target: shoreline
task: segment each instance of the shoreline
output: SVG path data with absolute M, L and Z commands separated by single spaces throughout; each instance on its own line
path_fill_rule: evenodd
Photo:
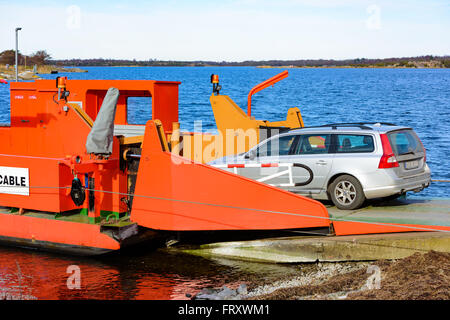
M 298 264 L 298 274 L 290 274 L 268 279 L 255 277 L 251 279 L 241 279 L 218 288 L 207 287 L 196 293 L 190 292 L 185 295 L 192 300 L 240 300 L 244 301 L 253 300 L 437 300 L 450 300 L 450 279 L 447 272 L 450 267 L 450 253 L 440 252 L 431 250 L 426 252 L 417 252 L 402 259 L 353 262 L 321 262 L 310 264 Z M 244 292 L 238 288 L 245 288 Z
M 222 68 L 245 67 L 250 67 L 264 69 L 450 69 L 445 67 L 404 67 L 386 66 L 382 67 L 378 66 L 321 66 L 259 66 L 245 65 L 233 66 L 225 65 L 221 66 L 213 65 L 184 65 L 180 66 L 168 65 L 150 65 L 152 66 L 146 65 L 132 65 L 134 66 L 126 65 L 109 66 L 101 65 L 91 66 L 81 66 L 81 68 L 94 68 L 98 67 L 119 68 L 136 68 L 140 67 L 145 68 L 175 67 L 189 68 L 198 67 L 207 67 Z M 69 70 L 64 72 L 70 72 Z M 83 72 L 82 70 L 77 72 Z
M 223 62 L 201 60 L 189 61 L 161 60 L 156 60 L 152 59 L 143 61 L 121 59 L 117 60 L 111 59 L 86 59 L 54 60 L 50 62 L 56 65 L 71 67 L 75 66 L 86 67 L 189 67 L 245 67 L 268 68 L 434 68 L 450 68 L 450 56 L 419 56 L 416 57 L 369 59 L 364 58 L 339 60 L 325 59 L 275 60 L 247 60 L 239 62 L 233 62 L 221 61 Z
M 357 265 L 351 265 L 341 264 L 324 266 L 319 264 L 317 273 L 308 273 L 290 281 L 282 281 L 270 287 L 258 287 L 250 291 L 246 300 L 434 300 L 438 299 L 446 300 L 450 299 L 450 280 L 447 271 L 450 266 L 450 253 L 444 253 L 431 250 L 425 253 L 416 253 L 406 258 L 395 260 L 379 260 L 371 262 L 362 262 Z
M 47 74 L 70 73 L 83 73 L 89 71 L 76 67 L 61 67 L 50 65 L 37 66 L 35 73 L 33 66 L 27 66 L 27 67 L 19 65 L 18 72 L 18 78 L 22 80 L 30 80 L 41 79 L 40 74 Z M 0 65 L 0 79 L 11 80 L 15 80 L 15 69 L 14 65 L 10 65 L 7 69 L 6 65 Z
M 404 66 L 258 66 L 255 68 L 289 68 L 293 69 L 297 68 L 312 69 L 447 69 L 449 68 L 443 67 L 418 67 L 412 66 L 408 67 Z
M 38 67 L 36 75 L 42 74 L 73 73 L 84 73 L 89 71 L 83 68 L 109 67 L 112 68 L 131 68 L 146 67 L 150 68 L 157 67 L 184 67 L 188 68 L 197 67 L 218 67 L 222 68 L 239 67 L 250 67 L 262 69 L 450 69 L 442 66 L 379 66 L 374 65 L 362 66 L 354 66 L 350 65 L 342 66 L 295 66 L 289 65 L 279 66 L 261 65 L 263 66 L 245 65 L 234 66 L 226 65 L 163 65 L 116 65 L 112 66 L 98 65 L 92 65 L 90 66 L 82 66 L 78 67 L 76 66 L 66 67 L 46 66 Z M 11 76 L 11 79 L 15 78 L 15 73 L 14 66 L 10 64 L 9 69 L 5 69 L 5 65 L 0 65 L 0 79 L 4 78 L 8 80 Z M 33 68 L 27 66 L 25 70 L 23 66 L 19 66 L 19 74 L 24 72 L 33 73 Z
M 373 65 L 363 66 L 350 66 L 352 65 L 344 66 L 265 66 L 243 65 L 229 66 L 231 65 L 181 65 L 177 66 L 173 65 L 116 65 L 112 66 L 100 65 L 93 65 L 89 66 L 80 66 L 81 68 L 100 67 L 123 68 L 150 67 L 148 68 L 157 67 L 184 67 L 188 68 L 195 67 L 216 67 L 220 68 L 241 67 L 251 67 L 265 69 L 277 68 L 280 69 L 297 69 L 295 68 L 304 69 L 447 69 L 449 68 L 436 66 L 428 67 L 402 66 L 377 66 Z

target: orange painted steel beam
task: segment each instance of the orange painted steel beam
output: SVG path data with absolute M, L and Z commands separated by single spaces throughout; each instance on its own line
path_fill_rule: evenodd
M 31 240 L 34 242 L 46 242 L 50 244 L 86 248 L 99 249 L 107 251 L 119 250 L 121 244 L 107 235 L 100 232 L 101 226 L 94 224 L 72 222 L 26 216 L 24 215 L 17 215 L 6 213 L 0 213 L 0 237 L 2 240 L 15 239 L 16 241 L 25 240 Z
M 251 101 L 252 95 L 270 86 L 275 84 L 275 83 L 284 79 L 289 76 L 288 75 L 288 71 L 286 70 L 282 72 L 257 85 L 251 89 L 248 95 L 248 103 L 247 112 L 248 116 L 251 116 Z
M 350 235 L 377 234 L 388 233 L 409 232 L 413 232 L 442 231 L 440 230 L 450 231 L 450 227 L 448 226 L 422 225 L 389 223 L 377 222 L 378 224 L 368 222 L 368 223 L 361 222 L 347 221 L 334 221 L 332 222 L 335 233 L 337 236 Z
M 150 120 L 146 126 L 143 148 L 138 172 L 133 205 L 130 218 L 141 226 L 159 230 L 187 231 L 200 230 L 269 230 L 320 227 L 329 227 L 328 210 L 319 202 L 240 176 L 163 151 L 155 123 Z M 301 215 L 310 215 L 306 217 Z

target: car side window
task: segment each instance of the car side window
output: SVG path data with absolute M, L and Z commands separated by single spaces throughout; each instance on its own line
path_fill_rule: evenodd
M 374 142 L 373 137 L 369 135 L 339 134 L 337 136 L 337 144 L 336 153 L 368 153 L 374 151 Z
M 293 147 L 296 139 L 296 135 L 290 135 L 286 136 L 276 137 L 269 140 L 265 143 L 260 146 L 257 150 L 257 157 L 270 156 L 280 156 L 287 155 L 291 154 L 291 150 Z
M 329 153 L 331 144 L 331 134 L 309 134 L 307 135 L 301 135 L 298 142 L 297 147 L 294 153 L 299 155 L 314 154 L 325 154 Z

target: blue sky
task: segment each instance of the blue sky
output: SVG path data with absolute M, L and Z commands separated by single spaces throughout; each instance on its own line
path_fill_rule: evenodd
M 21 26 L 19 50 L 26 54 L 42 49 L 47 50 L 55 59 L 76 58 L 98 58 L 135 59 L 241 61 L 246 60 L 293 59 L 340 59 L 364 57 L 375 58 L 426 55 L 450 55 L 450 0 L 437 0 L 419 1 L 415 0 L 377 1 L 355 0 L 253 0 L 131 1 L 82 0 L 64 1 L 8 1 L 0 0 L 0 51 L 14 48 L 14 27 Z

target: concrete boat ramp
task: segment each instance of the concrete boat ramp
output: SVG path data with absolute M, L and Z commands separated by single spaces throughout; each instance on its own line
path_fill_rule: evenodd
M 182 248 L 172 248 L 187 253 L 208 257 L 218 257 L 274 263 L 298 263 L 322 261 L 334 262 L 341 261 L 366 261 L 384 259 L 397 259 L 406 257 L 416 252 L 425 252 L 431 250 L 442 252 L 450 252 L 450 198 L 429 199 L 421 198 L 412 198 L 383 202 L 375 202 L 358 210 L 352 211 L 344 211 L 328 206 L 331 221 L 339 220 L 372 223 L 376 225 L 409 226 L 404 228 L 404 232 L 375 234 L 336 236 L 332 235 L 320 236 L 299 236 L 242 241 L 224 242 L 205 244 L 196 247 Z M 443 231 L 427 231 L 437 229 Z

